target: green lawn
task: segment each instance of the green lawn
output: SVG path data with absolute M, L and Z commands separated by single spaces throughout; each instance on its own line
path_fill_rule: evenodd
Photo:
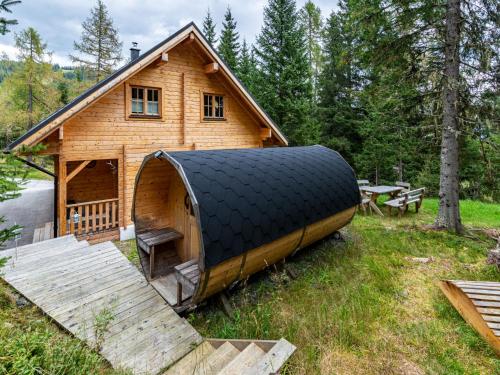
M 287 364 L 284 374 L 500 374 L 500 362 L 486 344 L 463 320 L 438 289 L 436 282 L 442 278 L 500 280 L 500 273 L 493 267 L 485 264 L 486 251 L 494 246 L 493 242 L 478 230 L 471 231 L 464 237 L 428 230 L 423 224 L 432 223 L 437 207 L 437 200 L 426 199 L 420 214 L 410 212 L 401 219 L 396 217 L 358 216 L 345 231 L 346 243 L 340 244 L 328 240 L 300 252 L 287 262 L 299 275 L 292 281 L 282 272 L 266 271 L 256 275 L 244 289 L 233 292 L 231 300 L 236 310 L 233 321 L 227 318 L 216 303 L 211 303 L 191 314 L 188 319 L 204 335 L 209 337 L 274 339 L 284 337 L 297 346 L 298 350 Z M 12 289 L 0 281 L 0 374 L 116 374 L 100 356 L 61 330 L 34 307 L 17 308 Z M 500 205 L 466 201 L 461 204 L 464 223 L 470 227 L 500 228 Z M 120 249 L 136 264 L 137 258 L 133 241 L 119 243 Z M 434 260 L 427 264 L 414 262 L 411 257 L 430 257 Z
M 477 230 L 466 237 L 460 237 L 444 232 L 428 231 L 422 224 L 431 224 L 437 209 L 437 200 L 426 199 L 419 215 L 410 212 L 401 219 L 395 217 L 357 216 L 346 232 L 347 243 L 343 245 L 328 241 L 300 253 L 287 264 L 300 275 L 296 280 L 290 280 L 283 274 L 269 271 L 259 276 L 244 289 L 234 293 L 232 299 L 236 309 L 235 320 L 228 319 L 217 306 L 211 305 L 190 316 L 190 321 L 204 336 L 226 338 L 250 338 L 273 339 L 284 337 L 297 346 L 298 350 L 286 367 L 285 374 L 486 374 L 500 373 L 500 363 L 486 343 L 466 324 L 440 291 L 436 284 L 439 279 L 461 279 L 500 280 L 500 273 L 493 267 L 485 264 L 486 251 L 495 244 Z M 500 205 L 466 201 L 461 205 L 465 225 L 476 227 L 500 227 Z M 411 257 L 433 257 L 433 262 L 426 264 L 414 262 Z

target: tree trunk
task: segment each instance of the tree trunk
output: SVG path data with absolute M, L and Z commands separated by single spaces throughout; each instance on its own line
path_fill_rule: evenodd
M 459 67 L 460 22 L 461 22 L 460 0 L 448 0 L 446 14 L 446 28 L 444 56 L 445 60 L 444 67 L 444 81 L 442 97 L 443 107 L 443 122 L 440 165 L 440 176 L 439 209 L 435 224 L 437 227 L 444 228 L 460 234 L 463 230 L 461 222 L 459 206 L 459 176 L 458 111 Z

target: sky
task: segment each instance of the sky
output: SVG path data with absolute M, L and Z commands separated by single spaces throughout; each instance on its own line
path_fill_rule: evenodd
M 225 10 L 229 5 L 236 21 L 238 32 L 249 42 L 253 42 L 260 31 L 263 23 L 263 10 L 267 0 L 134 0 L 104 0 L 109 12 L 119 33 L 120 39 L 123 43 L 123 56 L 128 59 L 131 42 L 138 42 L 140 49 L 144 52 L 193 20 L 201 28 L 208 7 L 217 25 L 217 32 L 219 32 Z M 31 26 L 38 31 L 52 53 L 51 62 L 63 65 L 72 65 L 68 55 L 73 52 L 73 42 L 80 39 L 82 21 L 88 17 L 90 10 L 95 4 L 96 0 L 23 0 L 21 4 L 11 7 L 13 13 L 5 17 L 18 19 L 19 24 L 11 27 L 11 32 L 0 37 L 0 54 L 6 53 L 11 59 L 16 59 L 16 51 L 14 45 L 14 33 Z M 324 17 L 328 16 L 336 6 L 338 0 L 313 0 L 321 9 Z M 297 0 L 297 7 L 301 7 L 307 0 Z

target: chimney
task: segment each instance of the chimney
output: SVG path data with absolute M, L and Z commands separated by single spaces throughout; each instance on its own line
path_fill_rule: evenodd
M 130 57 L 131 61 L 132 61 L 138 58 L 140 54 L 140 49 L 137 48 L 138 43 L 136 42 L 132 42 L 132 46 L 130 49 Z

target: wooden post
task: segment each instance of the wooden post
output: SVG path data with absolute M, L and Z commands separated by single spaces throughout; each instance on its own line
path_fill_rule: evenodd
M 182 305 L 182 285 L 178 280 L 177 285 L 177 305 L 180 306 Z
M 186 145 L 187 139 L 187 130 L 186 109 L 187 105 L 186 94 L 186 78 L 185 73 L 182 73 L 181 93 L 182 105 L 182 120 L 183 126 L 182 143 Z
M 66 210 L 66 201 L 67 197 L 66 178 L 67 169 L 66 164 L 66 159 L 61 155 L 59 156 L 58 173 L 58 203 L 57 201 L 58 208 L 59 232 L 59 236 L 63 236 L 67 233 Z

